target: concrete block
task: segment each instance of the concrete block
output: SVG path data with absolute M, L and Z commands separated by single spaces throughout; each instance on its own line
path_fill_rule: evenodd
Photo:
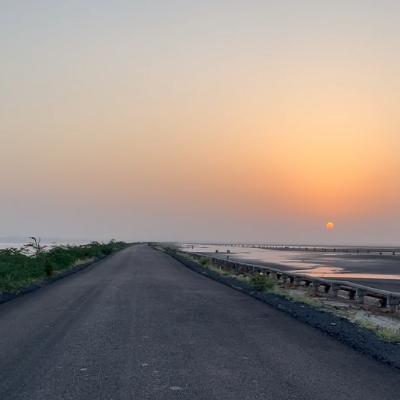
M 388 296 L 388 302 L 390 309 L 390 313 L 395 313 L 398 305 L 399 305 L 400 299 L 398 297 Z
M 317 280 L 313 280 L 312 283 L 313 289 L 314 291 L 318 291 L 319 288 L 321 284 L 321 281 Z
M 294 279 L 294 284 L 295 286 L 299 286 L 301 284 L 302 278 L 298 276 L 295 276 Z
M 334 283 L 331 286 L 331 288 L 333 293 L 333 297 L 338 297 L 338 293 L 340 289 L 340 284 Z
M 364 302 L 364 298 L 367 293 L 366 290 L 365 290 L 358 288 L 357 289 L 358 302 L 361 304 L 365 303 Z

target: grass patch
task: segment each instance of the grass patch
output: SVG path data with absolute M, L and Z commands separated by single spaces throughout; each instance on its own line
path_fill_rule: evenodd
M 372 331 L 379 337 L 384 340 L 390 342 L 400 344 L 400 330 L 395 328 L 388 328 L 382 327 L 364 319 L 360 319 L 355 321 L 356 324 L 361 327 Z
M 321 309 L 322 307 L 321 303 L 316 299 L 307 295 L 308 294 L 291 294 L 293 295 L 287 294 L 289 295 L 284 296 L 293 301 L 302 303 L 307 304 L 312 307 L 315 308 Z
M 33 254 L 27 250 L 30 247 L 34 247 L 29 244 L 19 249 L 11 248 L 0 250 L 0 294 L 5 293 L 16 293 L 29 286 L 44 280 L 47 278 L 57 276 L 63 272 L 82 264 L 94 261 L 129 246 L 127 243 L 112 240 L 108 243 L 93 242 L 83 245 L 55 245 L 48 249 L 41 248 Z
M 208 257 L 202 257 L 199 259 L 195 259 L 187 253 L 182 253 L 184 257 L 198 263 L 207 268 L 216 272 L 222 276 L 231 277 L 239 280 L 244 283 L 251 284 L 254 288 L 256 290 L 278 295 L 293 301 L 307 304 L 312 307 L 319 309 L 323 308 L 322 307 L 321 303 L 316 299 L 305 294 L 290 294 L 278 286 L 278 282 L 276 278 L 270 275 L 255 273 L 248 276 L 236 275 L 228 271 L 225 271 L 213 266 L 212 259 Z
M 228 271 L 225 271 L 221 269 L 216 268 L 216 267 L 211 264 L 209 264 L 205 266 L 207 267 L 207 268 L 217 273 L 222 276 L 227 277 L 234 277 L 236 276 L 232 274 Z
M 277 280 L 270 276 L 262 274 L 257 273 L 250 276 L 249 281 L 254 287 L 256 290 L 261 291 L 269 292 L 274 292 L 277 285 Z
M 223 270 L 213 265 L 213 261 L 212 258 L 206 257 L 201 257 L 200 259 L 196 259 L 188 254 L 186 253 L 181 253 L 184 257 L 192 261 L 196 262 L 200 264 L 204 267 L 217 273 L 222 276 L 227 277 L 232 277 L 246 283 L 252 284 L 256 290 L 263 291 L 270 293 L 277 293 L 278 289 L 277 285 L 277 281 L 271 276 L 260 274 L 254 274 L 248 277 L 246 276 L 239 276 L 232 273 L 233 272 Z
M 189 254 L 185 253 L 178 253 L 180 254 L 187 259 L 195 262 L 200 264 L 204 267 L 212 271 L 217 273 L 222 276 L 227 277 L 236 277 L 235 275 L 228 271 L 223 270 L 213 265 L 213 261 L 212 258 L 204 257 L 199 258 L 201 259 L 196 259 L 190 256 Z
M 210 270 L 215 272 L 222 276 L 227 277 L 234 277 L 234 275 L 229 272 L 218 268 L 213 265 L 212 259 L 206 258 L 205 257 L 199 260 L 202 265 Z
M 212 266 L 212 260 L 206 257 L 201 257 L 198 261 L 200 264 L 206 267 L 210 266 L 211 264 Z

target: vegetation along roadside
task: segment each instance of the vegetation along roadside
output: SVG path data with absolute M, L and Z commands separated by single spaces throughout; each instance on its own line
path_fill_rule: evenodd
M 117 251 L 121 250 L 131 245 L 124 242 L 112 240 L 107 243 L 94 241 L 88 244 L 76 245 L 58 245 L 46 246 L 42 245 L 40 239 L 31 236 L 31 242 L 20 248 L 8 248 L 0 250 L 0 303 L 9 300 L 19 293 L 24 292 L 29 288 L 34 289 L 68 274 L 69 271 L 72 272 L 90 264 Z

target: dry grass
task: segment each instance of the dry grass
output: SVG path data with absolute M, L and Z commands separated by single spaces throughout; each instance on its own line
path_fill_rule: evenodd
M 356 324 L 361 327 L 372 331 L 379 337 L 384 340 L 390 342 L 400 344 L 400 330 L 395 328 L 388 328 L 382 327 L 364 319 L 360 319 L 355 321 Z
M 303 294 L 286 294 L 285 297 L 296 302 L 304 303 L 307 304 L 312 307 L 315 308 L 321 309 L 323 304 L 313 297 L 311 297 L 305 293 Z

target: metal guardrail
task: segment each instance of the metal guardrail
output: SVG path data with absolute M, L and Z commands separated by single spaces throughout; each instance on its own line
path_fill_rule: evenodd
M 349 299 L 356 300 L 356 296 L 359 303 L 362 304 L 366 296 L 376 298 L 381 300 L 381 307 L 389 307 L 391 313 L 395 313 L 398 305 L 400 304 L 400 293 L 383 290 L 346 281 L 313 277 L 306 274 L 284 271 L 274 268 L 235 261 L 226 260 L 196 253 L 188 253 L 196 259 L 204 257 L 212 259 L 212 264 L 221 267 L 226 267 L 243 273 L 256 272 L 276 275 L 277 280 L 282 280 L 285 284 L 289 278 L 292 284 L 299 286 L 302 282 L 307 287 L 311 287 L 317 292 L 322 285 L 327 293 L 332 292 L 334 297 L 337 297 L 340 290 L 348 292 Z

